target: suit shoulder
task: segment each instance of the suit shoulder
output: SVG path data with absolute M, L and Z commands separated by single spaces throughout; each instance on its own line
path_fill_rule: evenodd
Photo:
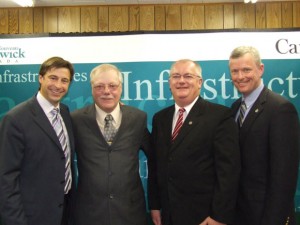
M 123 109 L 125 111 L 136 114 L 137 116 L 141 115 L 139 116 L 144 116 L 148 114 L 144 111 L 132 106 L 127 105 L 123 105 L 122 107 L 121 105 L 121 110 Z
M 226 112 L 230 112 L 232 110 L 229 107 L 222 105 L 218 103 L 215 103 L 204 100 L 205 103 L 207 107 L 207 109 L 213 111 L 222 113 Z
M 93 105 L 89 105 L 82 108 L 78 109 L 77 109 L 73 111 L 70 113 L 72 118 L 79 117 L 83 115 L 86 111 L 90 109 Z
M 13 108 L 7 112 L 6 116 L 19 117 L 25 118 L 24 117 L 24 116 L 28 111 L 29 113 L 30 105 L 31 104 L 32 104 L 33 99 L 29 99 L 25 101 L 20 103 Z
M 159 116 L 163 116 L 171 110 L 174 109 L 174 105 L 171 105 L 171 106 L 164 108 L 158 111 L 154 114 L 155 117 Z

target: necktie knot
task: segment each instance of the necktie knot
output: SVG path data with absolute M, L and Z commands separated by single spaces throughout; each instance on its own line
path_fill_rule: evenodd
M 53 108 L 51 111 L 52 116 L 54 116 L 54 117 L 58 115 L 59 113 L 59 108 Z
M 107 114 L 105 118 L 105 120 L 106 124 L 112 122 L 113 120 L 113 118 L 111 114 Z

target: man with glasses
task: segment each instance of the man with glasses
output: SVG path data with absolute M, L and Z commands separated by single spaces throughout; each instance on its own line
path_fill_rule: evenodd
M 132 107 L 120 104 L 120 100 L 122 91 L 122 75 L 118 68 L 110 64 L 103 64 L 96 67 L 92 70 L 90 75 L 92 94 L 95 103 L 72 113 L 74 125 L 74 131 L 79 174 L 75 213 L 75 225 L 147 225 L 145 197 L 139 173 L 139 150 L 142 149 L 145 153 L 148 159 L 148 165 L 151 165 L 150 140 L 150 135 L 146 125 L 147 117 L 146 113 Z
M 174 63 L 170 70 L 169 84 L 175 104 L 160 111 L 154 115 L 153 120 L 151 139 L 155 153 L 156 176 L 149 178 L 149 202 L 153 221 L 155 225 L 221 225 L 233 223 L 240 167 L 240 157 L 238 143 L 238 130 L 229 108 L 206 101 L 199 96 L 203 80 L 202 81 L 201 66 L 192 60 L 184 59 Z

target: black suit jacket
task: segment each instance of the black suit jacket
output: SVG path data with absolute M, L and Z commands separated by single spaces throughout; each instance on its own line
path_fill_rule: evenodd
M 294 196 L 297 183 L 297 178 L 299 158 L 299 125 L 297 112 L 294 106 L 281 96 L 269 90 L 265 87 L 247 115 L 240 131 L 240 143 L 242 168 L 237 208 L 238 210 L 236 225 L 282 225 L 289 221 L 289 224 L 295 225 L 294 204 Z M 239 109 L 241 99 L 239 99 L 231 106 L 235 115 Z
M 172 121 L 175 108 L 174 105 L 154 114 L 151 138 L 156 155 L 155 160 L 157 170 L 156 174 L 156 178 L 149 179 L 151 189 L 149 195 L 150 209 L 158 209 L 162 208 L 162 217 L 163 225 L 168 225 L 171 219 L 174 225 L 199 225 L 208 215 L 219 222 L 228 223 L 233 222 L 240 167 L 240 159 L 238 143 L 238 131 L 237 126 L 231 115 L 231 111 L 226 107 L 208 102 L 199 97 L 189 113 L 174 143 L 171 143 Z
M 74 125 L 74 132 L 76 140 L 76 150 L 78 161 L 78 187 L 76 195 L 75 225 L 147 225 L 147 217 L 144 190 L 141 181 L 139 171 L 139 150 L 142 149 L 145 153 L 151 165 L 150 135 L 147 126 L 147 116 L 145 112 L 129 106 L 121 105 L 122 117 L 121 124 L 111 145 L 107 144 L 97 123 L 95 105 L 93 104 L 72 113 L 72 117 Z
M 3 225 L 60 225 L 62 219 L 64 196 L 64 187 L 65 161 L 64 154 L 56 134 L 50 122 L 34 96 L 32 99 L 22 103 L 7 113 L 0 123 L 0 209 Z M 61 104 L 61 114 L 67 129 L 71 145 L 71 150 L 74 149 L 74 141 L 70 116 L 67 107 Z M 73 152 L 71 154 L 73 158 Z

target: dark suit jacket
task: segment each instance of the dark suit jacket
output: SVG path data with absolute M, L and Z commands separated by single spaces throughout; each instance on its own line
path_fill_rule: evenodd
M 60 225 L 62 219 L 64 196 L 64 187 L 65 161 L 64 154 L 59 141 L 53 128 L 50 122 L 34 96 L 32 99 L 22 103 L 7 113 L 7 114 L 2 120 L 0 126 L 0 209 L 3 225 Z M 71 149 L 73 149 L 74 143 L 72 128 L 68 108 L 61 104 L 61 113 L 68 132 L 71 145 Z
M 170 217 L 175 225 L 199 225 L 208 215 L 219 222 L 228 223 L 233 222 L 240 167 L 240 158 L 238 144 L 238 131 L 237 126 L 231 115 L 231 111 L 226 107 L 208 102 L 199 97 L 189 113 L 174 143 L 171 143 L 172 121 L 175 108 L 174 105 L 163 110 L 155 114 L 153 119 L 152 136 L 152 140 L 156 155 L 155 162 L 157 166 L 157 179 L 153 180 L 149 179 L 152 188 L 157 184 L 157 189 L 150 189 L 149 200 L 151 209 L 158 209 L 162 208 L 162 217 L 163 225 L 169 225 Z
M 240 142 L 242 165 L 240 188 L 238 200 L 238 211 L 236 225 L 284 225 L 288 219 L 290 224 L 295 225 L 294 206 L 294 197 L 297 181 L 297 177 L 299 158 L 299 129 L 298 116 L 294 106 L 281 96 L 272 92 L 265 87 L 248 114 L 240 131 Z M 241 98 L 234 103 L 232 107 L 235 114 L 237 113 L 241 100 Z
M 97 123 L 95 105 L 93 104 L 72 113 L 76 143 L 76 148 L 78 163 L 78 173 L 79 171 L 75 216 L 75 225 L 147 225 L 145 198 L 144 192 L 139 173 L 139 150 L 143 149 L 149 161 L 150 154 L 149 137 L 149 133 L 146 122 L 146 113 L 129 106 L 121 106 L 122 116 L 121 124 L 111 146 L 107 144 Z

